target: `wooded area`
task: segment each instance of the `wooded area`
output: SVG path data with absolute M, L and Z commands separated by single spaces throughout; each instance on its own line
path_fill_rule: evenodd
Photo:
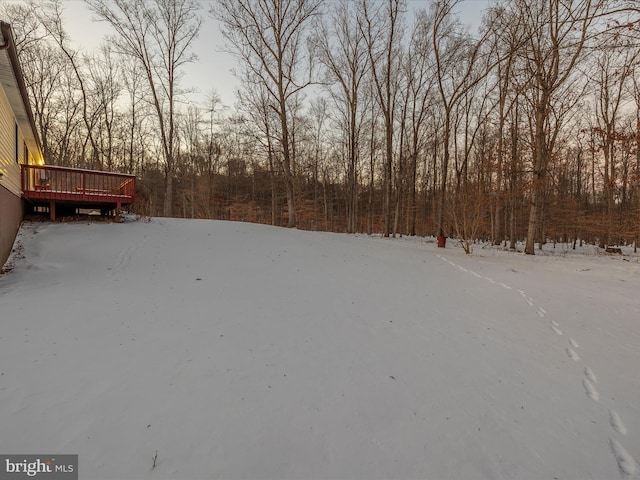
M 61 23 L 65 13 L 59 0 L 0 5 L 0 15 L 12 25 L 47 164 L 131 173 L 138 175 L 138 214 L 251 221 L 314 230 L 456 237 L 467 250 L 476 238 L 514 249 L 517 241 L 524 241 L 529 255 L 546 242 L 590 242 L 601 245 L 637 244 L 640 237 L 640 12 L 635 0 L 491 0 L 478 31 L 473 33 L 457 16 L 462 3 L 448 0 L 426 2 L 427 8 L 414 8 L 402 0 L 218 0 L 205 6 L 194 0 L 84 0 L 96 17 L 110 25 L 113 34 L 97 52 L 75 50 Z M 213 87 L 205 105 L 182 103 L 190 79 L 181 74 L 186 63 L 198 61 L 190 49 L 206 15 L 216 19 L 227 41 L 227 50 L 238 57 L 239 88 L 234 109 L 224 109 Z

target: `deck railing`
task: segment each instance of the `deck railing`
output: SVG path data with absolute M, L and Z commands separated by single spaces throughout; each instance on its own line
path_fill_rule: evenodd
M 136 189 L 136 179 L 135 175 L 43 165 L 21 165 L 21 184 L 24 197 L 34 199 L 47 199 L 74 202 L 116 203 L 120 205 L 134 204 Z

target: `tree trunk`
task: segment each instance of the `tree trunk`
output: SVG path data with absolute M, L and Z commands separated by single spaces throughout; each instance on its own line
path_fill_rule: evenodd
M 164 211 L 164 217 L 173 217 L 173 175 L 170 171 L 166 173 L 165 188 Z
M 443 159 L 441 173 L 440 198 L 438 210 L 438 236 L 445 237 L 444 222 L 445 202 L 447 182 L 449 158 L 450 156 L 449 148 L 450 134 L 450 116 L 447 112 L 445 120 L 443 146 Z

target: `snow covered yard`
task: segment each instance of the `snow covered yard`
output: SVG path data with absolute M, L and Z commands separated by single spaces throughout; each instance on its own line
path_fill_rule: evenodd
M 457 248 L 440 249 L 424 241 L 307 232 L 238 223 L 160 219 L 120 224 L 24 224 L 20 234 L 25 256 L 10 274 L 0 277 L 0 451 L 4 453 L 78 453 L 82 479 L 328 478 L 533 479 L 640 479 L 640 264 L 638 256 L 553 255 L 533 257 L 479 249 L 470 257 Z

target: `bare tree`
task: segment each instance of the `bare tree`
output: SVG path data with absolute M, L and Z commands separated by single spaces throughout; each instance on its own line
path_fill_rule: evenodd
M 442 144 L 443 152 L 440 185 L 437 226 L 438 236 L 443 239 L 446 235 L 444 227 L 444 223 L 446 196 L 450 158 L 450 144 L 452 140 L 453 124 L 453 116 L 458 104 L 468 93 L 472 89 L 491 72 L 492 66 L 497 64 L 495 59 L 491 65 L 483 56 L 482 49 L 486 36 L 476 40 L 461 31 L 462 26 L 453 11 L 459 0 L 438 0 L 432 6 L 432 41 L 436 67 L 436 82 L 444 119 Z M 439 242 L 439 246 L 444 247 L 444 242 Z
M 433 97 L 435 84 L 434 65 L 434 59 L 430 35 L 431 29 L 430 18 L 427 11 L 421 10 L 417 12 L 407 54 L 406 62 L 402 63 L 407 85 L 405 98 L 408 118 L 406 148 L 410 170 L 409 174 L 410 202 L 409 206 L 410 214 L 408 231 L 411 236 L 416 235 L 416 224 L 418 207 L 417 203 L 418 171 L 418 159 L 420 155 L 426 156 L 426 145 L 428 141 L 429 127 L 433 126 L 430 121 L 430 110 L 433 106 Z
M 640 179 L 640 79 L 637 74 L 632 77 L 630 89 L 633 97 L 636 108 L 635 115 L 635 135 L 636 153 L 634 170 L 637 179 Z M 640 239 L 640 180 L 636 182 L 634 190 L 637 204 L 638 203 L 636 215 L 636 219 L 638 226 L 635 237 L 634 246 L 634 253 L 636 253 Z
M 533 183 L 525 253 L 535 254 L 535 242 L 540 212 L 542 208 L 549 163 L 554 152 L 564 116 L 574 104 L 566 99 L 569 93 L 575 99 L 576 77 L 576 68 L 583 56 L 584 47 L 592 34 L 591 28 L 598 16 L 603 15 L 607 4 L 607 0 L 581 0 L 577 1 L 551 0 L 543 2 L 530 2 L 526 0 L 514 0 L 509 4 L 523 29 L 522 36 L 524 42 L 518 52 L 519 59 L 524 65 L 523 75 L 528 79 L 528 87 L 524 93 L 532 109 L 532 123 Z
M 99 150 L 94 133 L 94 129 L 96 121 L 96 116 L 91 113 L 89 106 L 90 99 L 89 82 L 86 73 L 83 69 L 84 59 L 81 54 L 80 50 L 73 49 L 69 44 L 69 36 L 63 26 L 63 6 L 60 0 L 49 0 L 49 2 L 43 3 L 42 7 L 38 12 L 41 18 L 44 28 L 58 46 L 68 61 L 76 77 L 81 95 L 82 107 L 82 117 L 86 130 L 87 139 L 91 145 L 91 155 L 90 168 L 100 168 Z M 83 155 L 81 160 L 84 168 L 86 159 L 84 154 L 87 148 L 83 148 Z
M 247 71 L 248 83 L 255 84 L 257 88 L 240 90 L 237 93 L 240 111 L 245 112 L 252 132 L 253 139 L 257 141 L 265 153 L 269 175 L 271 195 L 271 225 L 278 225 L 278 196 L 277 179 L 283 162 L 275 147 L 277 139 L 281 137 L 278 126 L 279 120 L 274 109 L 270 108 L 271 98 L 266 86 L 250 79 L 253 74 Z
M 205 135 L 206 150 L 205 157 L 206 185 L 206 197 L 205 201 L 206 209 L 206 218 L 212 218 L 215 187 L 215 178 L 221 153 L 219 138 L 217 128 L 220 122 L 220 116 L 223 109 L 220 97 L 216 90 L 211 90 L 207 96 L 206 101 L 205 111 L 208 115 L 207 124 L 207 131 Z
M 502 222 L 505 200 L 505 194 L 503 184 L 506 152 L 505 141 L 507 119 L 511 110 L 515 104 L 512 100 L 513 92 L 517 87 L 517 83 L 513 81 L 513 75 L 517 59 L 516 54 L 521 41 L 519 24 L 514 19 L 512 12 L 508 12 L 503 1 L 490 10 L 485 19 L 486 27 L 489 31 L 492 53 L 501 61 L 496 65 L 495 78 L 498 93 L 497 108 L 498 123 L 497 127 L 496 164 L 496 176 L 494 202 L 493 241 L 495 245 L 501 245 L 504 236 Z
M 319 212 L 319 172 L 325 162 L 325 159 L 328 153 L 327 142 L 328 141 L 327 128 L 329 113 L 328 101 L 323 96 L 312 100 L 309 110 L 309 125 L 311 141 L 311 151 L 308 155 L 311 161 L 311 167 L 313 186 L 313 204 L 314 210 L 313 229 L 317 230 L 320 223 Z M 353 210 L 357 205 L 357 190 L 354 193 L 351 188 L 357 189 L 357 182 L 351 178 L 356 178 L 356 172 L 352 172 L 352 168 L 356 168 L 357 161 L 352 163 L 349 159 L 347 162 L 348 193 L 347 204 L 347 233 L 355 233 L 356 214 Z M 345 133 L 350 131 L 347 129 Z
M 61 110 L 55 106 L 59 99 L 61 90 L 67 77 L 68 64 L 61 56 L 58 49 L 43 42 L 36 48 L 23 49 L 20 58 L 21 65 L 23 70 L 34 116 L 42 144 L 43 154 L 46 161 L 52 161 L 55 139 L 54 130 L 57 128 Z
M 611 245 L 614 226 L 614 192 L 618 177 L 617 170 L 616 147 L 621 139 L 620 123 L 621 110 L 624 106 L 628 92 L 627 83 L 634 70 L 638 65 L 637 61 L 640 54 L 640 48 L 633 46 L 628 38 L 621 37 L 614 31 L 614 35 L 604 35 L 595 63 L 595 70 L 596 115 L 597 127 L 594 131 L 599 138 L 604 161 L 603 172 L 603 185 L 607 211 L 606 232 L 601 241 Z
M 400 70 L 402 51 L 402 40 L 404 33 L 403 15 L 406 11 L 406 6 L 404 0 L 387 0 L 377 3 L 367 0 L 361 0 L 359 16 L 359 28 L 366 42 L 370 65 L 372 82 L 376 100 L 383 115 L 385 138 L 385 156 L 383 182 L 383 195 L 384 236 L 389 236 L 392 230 L 391 217 L 392 177 L 394 154 L 394 126 L 399 90 Z
M 357 11 L 350 0 L 341 0 L 331 12 L 329 17 L 317 25 L 313 40 L 318 60 L 324 65 L 329 92 L 340 114 L 339 122 L 346 138 L 347 172 L 347 233 L 355 233 L 357 228 L 358 194 L 358 175 L 360 151 L 360 141 L 363 119 L 363 85 L 369 70 L 368 56 L 365 40 L 358 29 Z
M 48 36 L 47 32 L 43 28 L 41 18 L 39 11 L 40 6 L 34 0 L 29 0 L 23 4 L 6 2 L 0 3 L 0 16 L 11 25 L 17 54 L 20 59 L 24 58 L 25 52 L 40 49 L 45 43 Z
M 90 97 L 92 101 L 88 106 L 91 110 L 89 114 L 93 128 L 97 123 L 100 127 L 92 136 L 95 140 L 99 156 L 99 167 L 111 170 L 115 167 L 116 133 L 116 123 L 120 120 L 117 114 L 117 104 L 122 89 L 119 80 L 123 76 L 118 63 L 109 44 L 104 44 L 96 55 L 100 55 L 89 62 L 88 75 L 91 81 Z
M 199 15 L 200 4 L 194 0 L 85 0 L 91 10 L 98 16 L 99 20 L 109 23 L 116 33 L 111 39 L 118 53 L 134 58 L 141 66 L 148 83 L 151 96 L 150 102 L 154 107 L 160 131 L 161 146 L 165 165 L 165 196 L 164 215 L 173 216 L 173 183 L 176 170 L 177 138 L 176 128 L 177 102 L 181 94 L 178 83 L 181 77 L 181 68 L 186 64 L 194 61 L 196 57 L 190 51 L 192 43 L 199 33 L 202 21 Z
M 124 116 L 122 129 L 126 129 L 126 134 L 123 139 L 125 152 L 123 152 L 124 168 L 127 173 L 144 172 L 144 158 L 145 152 L 143 147 L 145 132 L 144 127 L 145 121 L 149 116 L 149 112 L 143 99 L 147 92 L 145 88 L 146 82 L 140 64 L 131 57 L 126 57 L 120 65 L 122 73 L 123 85 L 127 100 L 127 110 Z
M 285 178 L 288 212 L 288 227 L 296 227 L 296 217 L 293 154 L 292 150 L 291 127 L 292 116 L 291 109 L 296 96 L 311 83 L 310 78 L 304 78 L 300 71 L 304 56 L 305 28 L 319 12 L 321 4 L 320 0 L 220 0 L 211 9 L 211 13 L 222 23 L 223 33 L 228 43 L 229 51 L 239 57 L 245 70 L 252 72 L 254 78 L 264 87 L 269 96 L 269 107 L 277 113 L 280 123 L 280 144 L 282 151 L 282 161 Z

